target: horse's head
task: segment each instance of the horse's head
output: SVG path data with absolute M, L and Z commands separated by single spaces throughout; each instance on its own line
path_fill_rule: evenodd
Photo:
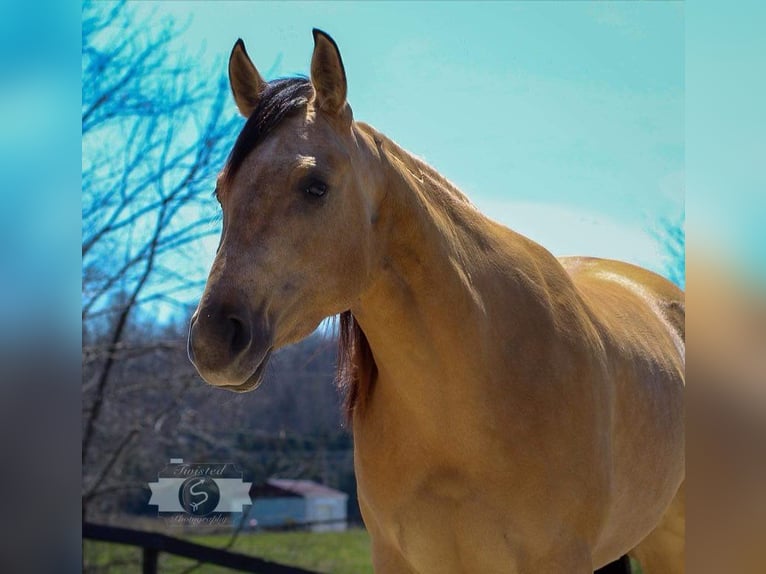
M 369 148 L 360 144 L 346 96 L 347 87 L 344 68 L 337 46 L 329 36 L 315 29 L 310 79 L 297 78 L 265 82 L 248 56 L 241 40 L 235 44 L 229 62 L 229 79 L 235 102 L 242 115 L 248 118 L 219 177 L 216 194 L 223 212 L 223 227 L 219 246 L 203 295 L 191 322 L 188 348 L 190 359 L 208 383 L 238 391 L 252 390 L 259 383 L 271 351 L 309 335 L 324 318 L 348 309 L 367 284 L 376 258 L 373 238 L 377 185 L 370 179 L 373 170 L 365 169 L 370 160 Z

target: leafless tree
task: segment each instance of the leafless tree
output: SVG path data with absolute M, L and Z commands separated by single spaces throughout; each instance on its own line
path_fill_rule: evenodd
M 237 125 L 235 115 L 225 109 L 229 92 L 223 76 L 213 74 L 201 76 L 195 59 L 178 55 L 169 46 L 180 29 L 174 22 L 151 17 L 140 21 L 130 5 L 85 1 L 82 18 L 82 149 L 82 244 L 83 274 L 82 295 L 84 392 L 82 453 L 84 477 L 83 506 L 91 501 L 126 449 L 147 426 L 160 424 L 174 404 L 173 398 L 196 378 L 186 364 L 172 364 L 167 355 L 177 357 L 183 348 L 177 331 L 165 341 L 144 338 L 137 318 L 158 302 L 182 307 L 204 281 L 204 271 L 198 262 L 199 241 L 218 232 L 210 195 L 216 170 L 221 167 Z M 152 411 L 130 419 L 126 401 L 120 401 L 123 419 L 132 421 L 112 437 L 98 436 L 98 429 L 109 428 L 107 398 L 130 393 L 131 385 L 109 389 L 115 380 L 127 381 L 138 373 L 131 373 L 131 358 L 162 355 L 162 370 L 142 379 L 143 384 L 152 379 L 166 391 Z
M 86 1 L 82 10 L 82 107 L 83 163 L 82 169 L 83 469 L 83 518 L 113 520 L 116 514 L 147 511 L 147 485 L 173 456 L 197 461 L 224 460 L 247 464 L 248 480 L 257 481 L 276 475 L 317 479 L 354 492 L 351 438 L 341 429 L 340 400 L 333 385 L 334 342 L 321 333 L 275 356 L 263 387 L 246 396 L 223 393 L 203 384 L 186 358 L 185 337 L 190 311 L 201 291 L 209 262 L 201 257 L 201 242 L 219 233 L 218 208 L 212 196 L 215 173 L 221 167 L 240 125 L 219 65 L 209 73 L 200 73 L 198 58 L 178 55 L 172 39 L 184 29 L 176 22 L 150 17 L 141 20 L 131 5 Z M 162 308 L 163 320 L 155 315 Z
M 658 229 L 654 230 L 653 233 L 659 242 L 665 257 L 664 264 L 664 270 L 665 274 L 669 279 L 682 288 L 685 288 L 686 263 L 685 256 L 685 212 L 681 211 L 676 217 L 666 217 L 661 219 Z

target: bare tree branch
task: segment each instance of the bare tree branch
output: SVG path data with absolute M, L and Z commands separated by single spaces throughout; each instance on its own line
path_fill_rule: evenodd
M 83 89 L 82 122 L 83 144 L 83 346 L 83 415 L 82 458 L 88 486 L 83 497 L 83 510 L 104 487 L 108 477 L 144 430 L 152 427 L 177 405 L 178 398 L 196 378 L 191 378 L 188 366 L 168 377 L 153 377 L 154 392 L 165 394 L 162 381 L 177 391 L 129 425 L 115 423 L 109 401 L 129 401 L 133 386 L 124 384 L 117 393 L 109 389 L 157 351 L 184 352 L 179 341 L 169 344 L 155 339 L 143 346 L 129 340 L 141 306 L 164 300 L 185 310 L 185 305 L 174 297 L 202 287 L 204 276 L 194 277 L 169 263 L 181 247 L 193 245 L 214 232 L 209 194 L 216 171 L 221 167 L 237 125 L 234 112 L 224 113 L 224 102 L 228 93 L 223 78 L 212 82 L 202 75 L 189 73 L 197 63 L 170 50 L 171 40 L 183 30 L 175 22 L 137 21 L 133 8 L 123 1 L 113 6 L 87 0 L 83 5 Z M 148 379 L 139 384 L 143 390 L 151 390 Z M 100 450 L 93 456 L 94 444 Z
M 173 48 L 173 40 L 183 28 L 175 22 L 148 17 L 138 21 L 132 3 L 111 4 L 86 0 L 83 6 L 83 57 L 82 284 L 83 514 L 146 513 L 145 484 L 172 455 L 246 461 L 250 479 L 258 481 L 278 473 L 353 485 L 352 443 L 340 426 L 339 398 L 332 383 L 334 354 L 330 339 L 318 336 L 275 356 L 265 384 L 256 398 L 221 394 L 202 384 L 186 356 L 186 325 L 205 282 L 207 262 L 196 261 L 207 238 L 219 232 L 218 208 L 211 196 L 216 172 L 222 166 L 242 120 L 235 113 L 222 65 L 214 72 L 200 71 L 198 60 Z

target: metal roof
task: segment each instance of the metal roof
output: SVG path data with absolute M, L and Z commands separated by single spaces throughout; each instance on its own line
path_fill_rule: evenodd
M 338 498 L 343 497 L 348 498 L 347 494 L 341 491 L 326 486 L 310 480 L 275 478 L 267 479 L 267 485 L 290 493 L 296 495 L 309 498 L 312 497 L 334 497 Z

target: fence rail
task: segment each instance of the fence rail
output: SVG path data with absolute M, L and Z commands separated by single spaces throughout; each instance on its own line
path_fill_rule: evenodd
M 85 522 L 83 526 L 83 538 L 98 541 L 137 546 L 143 548 L 142 574 L 157 574 L 158 553 L 164 552 L 203 562 L 241 571 L 259 574 L 321 574 L 313 571 L 269 561 L 259 558 L 194 543 L 159 533 L 97 524 Z

